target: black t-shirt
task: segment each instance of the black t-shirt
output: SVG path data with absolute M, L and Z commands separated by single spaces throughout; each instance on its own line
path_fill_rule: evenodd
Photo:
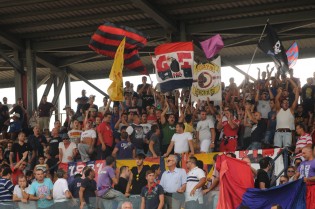
M 52 158 L 56 158 L 54 157 L 59 154 L 59 143 L 63 141 L 62 140 L 60 137 L 54 137 L 56 138 L 52 138 L 49 142 L 49 154 Z
M 308 118 L 307 114 L 305 113 L 295 113 L 295 120 L 296 124 L 303 123 L 304 123 L 304 120 Z
M 146 109 L 147 106 L 152 106 L 154 103 L 154 99 L 153 95 L 143 95 L 142 98 L 142 108 L 145 109 Z
M 269 188 L 270 186 L 270 180 L 267 172 L 261 169 L 259 169 L 257 173 L 257 176 L 255 180 L 255 188 L 260 188 L 259 186 L 260 182 L 266 183 L 265 184 L 265 188 Z
M 20 121 L 23 120 L 24 116 L 23 110 L 21 106 L 17 105 L 12 109 L 12 112 L 17 113 L 20 115 Z
M 147 181 L 145 175 L 147 170 L 151 169 L 150 168 L 148 165 L 144 165 L 140 173 L 138 173 L 138 171 L 137 167 L 133 167 L 131 170 L 131 171 L 133 174 L 132 184 L 132 188 L 130 192 L 130 194 L 136 195 L 140 195 L 141 193 L 141 189 L 145 186 L 147 185 Z
M 125 194 L 127 185 L 128 184 L 128 180 L 122 177 L 120 177 L 118 182 L 119 183 L 115 185 L 114 188 L 115 190 L 119 191 L 124 194 Z
M 89 198 L 94 197 L 96 197 L 95 191 L 97 190 L 97 185 L 95 180 L 90 180 L 89 178 L 85 178 L 81 183 L 81 187 L 85 188 L 85 190 L 83 196 L 86 203 L 89 204 L 90 202 L 89 203 Z
M 2 126 L 4 122 L 8 119 L 9 119 L 8 108 L 6 105 L 3 105 L 0 109 L 0 123 Z
M 44 148 L 42 144 L 43 144 L 47 145 L 47 141 L 45 137 L 46 136 L 40 135 L 37 137 L 34 135 L 30 135 L 28 138 L 28 145 L 31 151 L 33 151 L 33 150 L 38 152 L 38 156 L 36 157 L 40 156 L 44 156 Z
M 72 182 L 71 182 L 69 186 L 69 190 L 71 193 L 74 199 L 75 198 L 79 198 L 79 192 L 83 179 L 80 177 L 75 178 Z
M 21 145 L 19 143 L 15 143 L 12 145 L 12 149 L 11 152 L 13 152 L 13 163 L 15 163 L 22 159 L 23 157 L 23 153 L 26 151 L 30 151 L 28 144 L 24 143 L 25 144 Z
M 159 196 L 159 195 L 164 194 L 164 191 L 162 186 L 157 184 L 150 188 L 151 191 L 149 191 L 149 189 L 147 186 L 143 187 L 141 193 L 141 197 L 144 197 L 145 199 L 145 209 L 158 209 L 159 203 L 160 203 Z
M 267 123 L 265 121 L 261 120 L 259 120 L 258 123 L 253 125 L 251 136 L 252 141 L 257 142 L 261 142 L 264 137 L 266 131 L 267 125 Z

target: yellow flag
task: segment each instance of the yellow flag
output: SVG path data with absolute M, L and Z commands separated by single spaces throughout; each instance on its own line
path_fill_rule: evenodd
M 109 87 L 107 91 L 109 96 L 112 101 L 122 101 L 124 100 L 123 93 L 123 83 L 122 72 L 124 64 L 124 54 L 125 42 L 126 38 L 124 36 L 124 38 L 119 45 L 115 54 L 114 62 L 113 63 L 109 77 L 113 82 L 112 83 Z

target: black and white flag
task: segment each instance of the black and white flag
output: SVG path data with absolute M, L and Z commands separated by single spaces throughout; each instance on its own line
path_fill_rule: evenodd
M 277 68 L 281 70 L 282 74 L 288 71 L 288 61 L 286 53 L 286 51 L 284 48 L 282 43 L 274 29 L 267 22 L 266 31 L 266 37 L 265 37 L 258 43 L 258 47 L 265 53 L 271 57 L 276 65 Z

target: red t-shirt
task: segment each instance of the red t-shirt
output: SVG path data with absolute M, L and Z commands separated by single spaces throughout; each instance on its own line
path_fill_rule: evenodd
M 223 126 L 223 131 L 225 136 L 234 136 L 238 135 L 238 127 L 234 129 L 232 129 L 226 118 L 223 118 L 222 124 Z M 236 119 L 235 119 L 233 119 L 233 122 L 237 124 L 239 127 L 240 121 Z
M 113 144 L 113 132 L 111 128 L 110 124 L 106 123 L 107 122 L 102 122 L 97 128 L 97 130 L 98 134 L 102 134 L 104 142 L 107 146 L 112 146 Z M 97 145 L 100 145 L 101 144 L 99 140 L 97 140 Z

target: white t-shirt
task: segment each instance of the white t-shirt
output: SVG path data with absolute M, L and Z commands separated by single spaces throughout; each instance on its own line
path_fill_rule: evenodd
M 74 142 L 70 142 L 70 146 L 69 144 L 68 148 L 65 148 L 64 142 L 60 142 L 59 145 L 59 147 L 62 151 L 62 162 L 64 163 L 73 162 L 73 160 L 69 160 L 68 158 L 69 156 L 73 157 L 73 150 L 77 148 L 76 144 Z
M 65 194 L 66 191 L 69 191 L 67 180 L 62 178 L 58 178 L 56 182 L 54 183 L 53 190 L 53 196 L 54 202 L 62 202 L 67 201 Z
M 149 123 L 145 123 L 147 124 L 140 124 L 143 128 L 144 133 L 145 135 L 151 130 L 151 126 L 153 126 Z
M 22 195 L 22 191 L 19 185 L 16 185 L 14 188 L 13 194 L 17 195 L 18 198 L 22 198 L 23 196 Z M 29 190 L 28 186 L 26 189 L 25 187 L 25 191 L 27 194 Z
M 200 120 L 197 124 L 196 132 L 197 130 L 199 133 L 199 138 L 200 142 L 202 140 L 211 140 L 211 134 L 210 129 L 213 128 L 214 128 L 214 124 L 213 124 L 212 120 L 207 119 L 205 120 Z
M 257 111 L 261 113 L 261 118 L 266 119 L 268 119 L 268 114 L 271 110 L 270 104 L 270 100 L 259 100 L 258 103 L 257 107 Z
M 192 140 L 192 136 L 190 132 L 185 132 L 181 134 L 175 133 L 172 138 L 171 141 L 174 142 L 174 153 L 175 153 L 179 154 L 184 153 L 189 151 L 189 145 L 188 141 L 191 140 Z
M 190 196 L 192 189 L 201 181 L 199 180 L 205 177 L 205 172 L 201 169 L 197 167 L 195 167 L 187 173 L 187 181 L 185 195 L 185 201 L 194 201 L 198 200 L 200 205 L 201 204 L 203 203 L 203 196 L 201 188 L 197 189 L 194 196 Z
M 87 130 L 83 132 L 82 132 L 81 136 L 81 140 L 82 142 L 84 138 L 96 138 L 96 131 L 92 129 L 88 129 L 90 130 Z

